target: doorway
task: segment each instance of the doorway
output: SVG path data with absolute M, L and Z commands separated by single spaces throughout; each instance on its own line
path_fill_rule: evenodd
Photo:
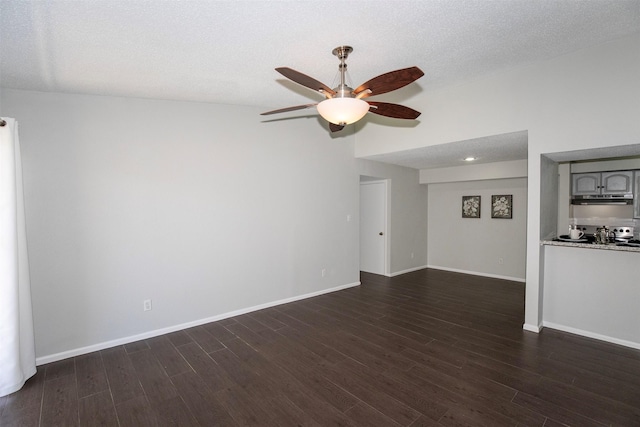
M 388 181 L 378 179 L 372 180 L 361 176 L 360 189 L 360 271 L 383 275 L 388 275 L 388 234 L 387 217 Z

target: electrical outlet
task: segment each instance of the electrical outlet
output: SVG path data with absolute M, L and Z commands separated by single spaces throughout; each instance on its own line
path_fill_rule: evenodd
M 501 257 L 498 258 L 498 263 L 501 265 L 505 264 L 504 263 L 504 259 Z
M 326 275 L 326 269 L 322 269 L 321 272 L 321 277 L 325 277 Z
M 150 299 L 148 299 L 143 301 L 143 309 L 144 311 L 148 311 L 152 310 L 152 300 Z
M 412 252 L 411 255 L 411 259 L 414 259 L 414 252 Z

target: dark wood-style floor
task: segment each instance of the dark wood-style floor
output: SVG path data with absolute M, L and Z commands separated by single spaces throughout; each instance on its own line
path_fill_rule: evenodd
M 21 391 L 0 399 L 0 425 L 5 426 L 167 426 L 261 425 L 270 426 L 548 426 L 640 426 L 640 351 L 550 330 L 537 334 L 523 331 L 524 284 L 428 269 L 391 278 L 362 273 L 362 286 L 337 292 L 42 366 Z

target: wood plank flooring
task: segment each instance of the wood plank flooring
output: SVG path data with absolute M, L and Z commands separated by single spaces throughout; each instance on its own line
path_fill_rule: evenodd
M 45 365 L 38 367 L 38 373 L 18 392 L 0 399 L 0 426 L 234 426 L 238 425 L 297 426 L 640 426 L 640 351 L 546 329 L 540 335 L 523 331 L 524 284 L 428 269 L 389 278 L 363 273 L 360 286 Z

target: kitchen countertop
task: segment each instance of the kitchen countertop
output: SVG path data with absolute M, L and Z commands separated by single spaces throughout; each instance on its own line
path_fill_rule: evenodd
M 589 249 L 593 249 L 610 250 L 617 251 L 636 252 L 640 253 L 640 247 L 622 246 L 618 246 L 614 244 L 605 244 L 583 243 L 566 242 L 557 240 L 543 240 L 539 243 L 542 245 L 557 246 L 572 247 L 576 247 Z

